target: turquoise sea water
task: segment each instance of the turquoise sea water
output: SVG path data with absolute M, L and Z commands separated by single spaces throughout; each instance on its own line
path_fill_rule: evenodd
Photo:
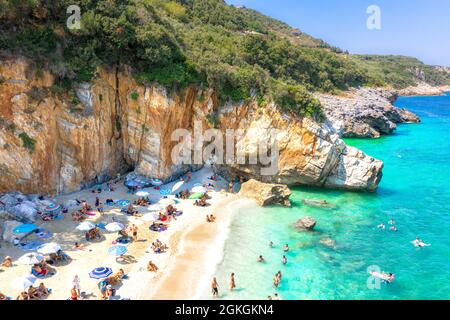
M 377 193 L 369 194 L 302 188 L 293 189 L 293 208 L 247 208 L 239 210 L 232 224 L 222 263 L 218 266 L 217 275 L 223 299 L 265 299 L 276 292 L 284 299 L 450 299 L 450 94 L 439 97 L 401 97 L 396 104 L 419 114 L 423 120 L 422 124 L 401 125 L 394 135 L 375 140 L 350 139 L 346 142 L 385 162 L 384 175 Z M 397 278 L 393 284 L 381 284 L 380 289 L 368 289 L 368 266 L 378 266 L 382 270 L 394 273 Z M 313 217 L 318 221 L 316 233 L 298 233 L 291 225 L 306 214 Z M 301 199 L 325 199 L 338 206 L 334 210 L 314 208 L 302 204 Z M 271 281 L 278 269 L 283 272 L 283 280 L 277 291 Z M 230 272 L 236 272 L 237 290 L 232 293 L 228 290 Z M 430 247 L 417 249 L 410 243 L 419 235 Z M 285 267 L 282 263 L 282 245 L 289 243 L 291 250 L 287 255 L 288 263 Z M 327 237 L 336 241 L 336 249 L 331 249 L 321 244 L 320 240 Z M 389 219 L 395 219 L 398 232 L 389 231 Z M 261 253 L 268 261 L 263 264 L 255 262 Z M 387 230 L 381 230 L 376 227 L 381 223 L 386 224 Z M 272 250 L 268 245 L 270 239 L 277 245 Z

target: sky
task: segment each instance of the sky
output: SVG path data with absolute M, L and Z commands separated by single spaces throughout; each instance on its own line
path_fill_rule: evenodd
M 427 64 L 450 66 L 450 0 L 226 0 L 227 4 L 242 5 L 287 23 L 314 37 L 322 39 L 332 45 L 356 54 L 395 54 L 416 57 Z M 375 4 L 380 10 L 380 29 L 369 29 L 366 24 L 370 16 L 367 12 L 368 7 Z

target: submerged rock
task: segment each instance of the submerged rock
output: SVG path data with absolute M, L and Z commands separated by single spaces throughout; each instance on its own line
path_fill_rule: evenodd
M 336 241 L 332 239 L 329 237 L 325 237 L 321 239 L 320 240 L 320 244 L 321 244 L 327 247 L 334 249 L 336 248 Z
M 312 207 L 316 207 L 328 209 L 335 209 L 336 207 L 336 205 L 328 202 L 329 201 L 323 200 L 305 199 L 301 201 L 304 204 Z
M 270 184 L 259 182 L 253 179 L 242 184 L 239 194 L 244 197 L 255 199 L 260 206 L 280 205 L 290 207 L 291 205 L 289 198 L 291 194 L 290 190 L 287 186 L 278 184 Z
M 316 221 L 314 218 L 307 216 L 297 221 L 294 226 L 297 229 L 300 231 L 313 231 L 313 230 L 315 227 L 317 222 Z

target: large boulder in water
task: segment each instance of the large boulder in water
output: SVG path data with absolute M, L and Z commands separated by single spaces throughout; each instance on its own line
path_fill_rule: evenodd
M 295 228 L 296 228 L 300 231 L 312 231 L 316 225 L 317 221 L 313 218 L 308 216 L 298 220 L 295 224 Z
M 280 205 L 290 207 L 291 205 L 289 198 L 291 194 L 290 190 L 287 186 L 278 184 L 271 184 L 263 183 L 252 179 L 242 184 L 241 189 L 238 195 L 256 200 L 260 206 Z

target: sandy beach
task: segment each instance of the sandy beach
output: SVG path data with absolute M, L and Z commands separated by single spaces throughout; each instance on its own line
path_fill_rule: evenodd
M 63 220 L 46 222 L 42 221 L 35 222 L 39 227 L 51 232 L 53 236 L 44 242 L 57 242 L 73 260 L 69 263 L 52 267 L 54 275 L 35 281 L 35 286 L 42 282 L 53 291 L 47 299 L 69 299 L 72 281 L 75 275 L 79 275 L 81 291 L 85 293 L 86 299 L 100 299 L 100 292 L 97 286 L 98 280 L 90 279 L 89 272 L 98 267 L 111 267 L 115 273 L 122 267 L 128 277 L 116 286 L 116 299 L 198 299 L 202 291 L 208 286 L 216 266 L 220 261 L 233 211 L 232 207 L 240 201 L 237 195 L 226 193 L 227 181 L 220 179 L 209 193 L 211 197 L 208 207 L 196 207 L 193 200 L 176 200 L 176 208 L 183 211 L 183 215 L 171 222 L 168 230 L 160 233 L 150 231 L 149 227 L 152 222 L 147 217 L 158 212 L 149 212 L 151 207 L 136 207 L 143 217 L 130 217 L 120 212 L 121 207 L 106 207 L 103 214 L 97 213 L 86 220 L 96 224 L 100 223 L 107 224 L 113 219 L 124 224 L 134 223 L 139 229 L 138 240 L 130 243 L 124 261 L 119 261 L 107 252 L 117 237 L 117 232 L 112 233 L 102 230 L 102 239 L 88 243 L 84 238 L 84 232 L 76 230 L 77 222 L 73 221 L 70 214 L 78 208 L 71 208 Z M 12 268 L 0 267 L 0 291 L 14 300 L 21 290 L 13 287 L 12 283 L 15 278 L 30 274 L 31 266 L 21 264 L 16 260 L 28 252 L 3 241 L 0 250 L 0 259 L 11 255 L 14 264 Z M 128 192 L 122 182 L 118 182 L 113 192 L 105 191 L 98 195 L 86 190 L 56 197 L 55 201 L 61 204 L 74 199 L 85 199 L 92 206 L 97 195 L 103 203 L 108 198 L 135 201 L 139 197 Z M 190 189 L 195 184 L 202 183 L 213 174 L 211 170 L 205 168 L 193 174 L 192 180 L 181 188 Z M 157 239 L 168 245 L 169 249 L 166 253 L 155 254 L 151 248 L 151 243 Z M 150 188 L 144 190 L 150 193 L 149 197 L 153 204 L 161 200 L 159 191 Z M 160 269 L 155 273 L 148 272 L 146 266 L 151 259 Z M 215 223 L 207 223 L 206 214 L 214 214 L 217 219 Z M 74 248 L 75 241 L 85 245 L 85 250 L 78 250 Z M 33 234 L 26 240 L 37 240 Z M 163 187 L 170 189 L 176 182 Z

